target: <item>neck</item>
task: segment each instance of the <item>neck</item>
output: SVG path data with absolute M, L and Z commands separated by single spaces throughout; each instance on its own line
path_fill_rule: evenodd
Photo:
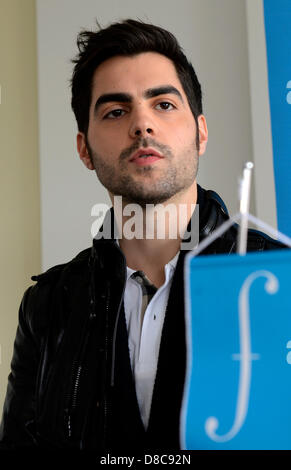
M 128 207 L 122 201 L 122 207 L 116 207 L 113 199 L 114 211 L 119 232 L 121 236 L 119 241 L 120 247 L 126 258 L 127 266 L 133 269 L 144 271 L 148 278 L 158 287 L 164 283 L 164 267 L 179 251 L 182 238 L 196 205 L 197 197 L 197 186 L 195 181 L 191 187 L 184 194 L 179 194 L 162 204 L 154 205 Z

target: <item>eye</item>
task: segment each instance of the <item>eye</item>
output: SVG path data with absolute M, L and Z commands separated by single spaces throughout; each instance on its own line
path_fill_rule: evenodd
M 170 110 L 175 109 L 175 106 L 171 103 L 164 101 L 165 102 L 161 102 L 155 107 L 160 107 L 161 109 L 166 111 Z
M 116 119 L 122 116 L 125 112 L 125 110 L 119 108 L 111 111 L 104 116 L 103 119 Z

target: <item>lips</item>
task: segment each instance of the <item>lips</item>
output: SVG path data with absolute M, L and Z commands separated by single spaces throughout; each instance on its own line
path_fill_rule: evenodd
M 144 161 L 148 160 L 150 161 L 154 161 L 159 159 L 164 158 L 160 153 L 155 150 L 151 148 L 147 148 L 145 149 L 140 149 L 131 157 L 129 161 L 132 162 L 136 162 L 140 159 L 142 159 Z

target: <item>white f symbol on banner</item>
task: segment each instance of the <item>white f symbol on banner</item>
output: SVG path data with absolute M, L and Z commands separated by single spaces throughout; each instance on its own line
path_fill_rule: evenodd
M 206 433 L 213 441 L 220 442 L 225 442 L 231 440 L 238 433 L 242 426 L 246 417 L 248 409 L 249 397 L 251 378 L 252 360 L 259 359 L 259 355 L 251 353 L 250 309 L 249 300 L 249 295 L 250 289 L 255 280 L 260 277 L 265 277 L 267 280 L 264 286 L 265 290 L 268 294 L 275 294 L 279 288 L 279 283 L 274 274 L 268 271 L 263 270 L 254 272 L 247 277 L 241 288 L 239 296 L 239 304 L 240 350 L 239 358 L 240 362 L 240 370 L 238 396 L 234 422 L 231 429 L 225 435 L 218 435 L 216 431 L 219 425 L 219 420 L 215 417 L 209 417 L 205 423 L 205 429 Z

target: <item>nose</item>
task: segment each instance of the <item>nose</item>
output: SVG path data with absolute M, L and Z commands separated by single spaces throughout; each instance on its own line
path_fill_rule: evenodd
M 152 134 L 153 130 L 151 128 L 147 128 L 147 130 L 146 128 L 144 132 L 142 129 L 136 129 L 134 133 L 136 137 L 137 136 L 144 136 L 148 134 Z
M 144 110 L 139 110 L 132 114 L 132 118 L 130 126 L 129 133 L 132 138 L 141 137 L 146 137 L 154 134 L 154 124 L 148 113 Z

